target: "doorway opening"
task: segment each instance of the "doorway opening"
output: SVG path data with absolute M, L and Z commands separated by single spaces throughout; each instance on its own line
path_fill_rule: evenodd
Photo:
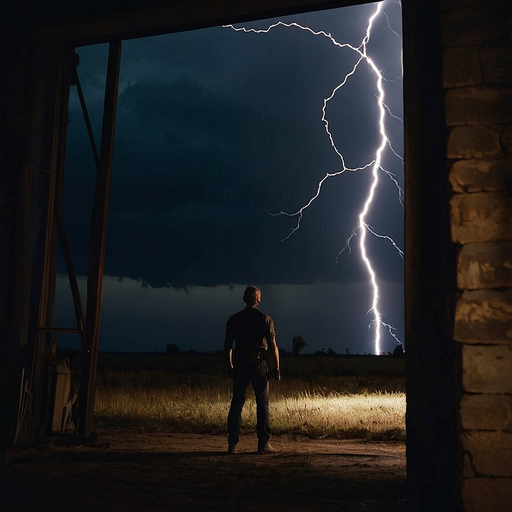
M 240 308 L 243 286 L 256 283 L 264 293 L 261 308 L 275 319 L 280 349 L 291 353 L 293 337 L 300 336 L 308 344 L 304 351 L 340 363 L 341 357 L 391 353 L 403 339 L 403 263 L 399 248 L 403 246 L 403 190 L 400 10 L 393 3 L 394 17 L 386 9 L 374 21 L 366 49 L 362 47 L 375 6 L 371 5 L 279 18 L 286 25 L 261 33 L 279 20 L 262 21 L 243 26 L 256 32 L 238 31 L 240 24 L 125 41 L 123 46 L 105 272 L 100 351 L 164 353 L 168 352 L 215 353 L 222 347 L 225 319 Z M 77 98 L 71 97 L 64 210 L 79 275 L 87 262 L 87 236 L 94 185 L 93 161 Z M 86 96 L 93 126 L 100 127 L 107 54 L 107 45 L 76 48 L 81 61 L 78 70 Z M 59 273 L 54 324 L 65 324 L 72 312 L 64 278 Z M 364 230 L 367 235 L 367 251 L 379 290 L 380 325 L 374 316 L 374 290 L 358 244 Z M 375 155 L 382 138 L 379 113 L 385 109 L 386 135 L 377 188 L 372 191 Z M 365 51 L 375 64 L 387 93 L 382 107 L 375 72 L 361 54 Z M 363 226 L 359 217 L 371 192 L 375 194 Z M 382 344 L 375 350 L 375 330 L 382 330 Z M 59 334 L 63 348 L 72 343 Z M 379 52 L 386 56 L 387 62 L 379 62 Z
M 375 354 L 371 282 L 360 253 L 361 226 L 358 218 L 371 186 L 371 165 L 380 140 L 376 78 L 364 60 L 345 85 L 334 92 L 361 56 L 349 47 L 341 48 L 322 34 L 314 34 L 298 26 L 332 34 L 334 41 L 358 47 L 364 37 L 374 6 L 368 5 L 280 18 L 283 23 L 298 25 L 277 27 L 265 34 L 241 33 L 224 26 L 123 42 L 105 273 L 107 278 L 101 336 L 109 350 L 162 351 L 169 342 L 200 351 L 216 350 L 210 343 L 211 322 L 205 332 L 191 335 L 194 308 L 201 314 L 211 312 L 214 318 L 240 294 L 236 286 L 255 282 L 263 288 L 265 304 L 282 317 L 282 349 L 291 350 L 291 338 L 298 333 L 308 342 L 308 353 L 330 349 L 339 354 Z M 374 24 L 367 51 L 384 77 L 386 124 L 390 145 L 385 147 L 378 186 L 366 221 L 373 232 L 367 237 L 368 251 L 380 287 L 382 320 L 394 328 L 398 340 L 403 341 L 403 205 L 403 145 L 401 67 L 400 11 L 394 3 L 392 12 L 387 5 Z M 72 89 L 63 211 L 79 276 L 86 274 L 88 227 L 95 179 L 93 159 L 76 92 Z M 77 48 L 80 59 L 78 70 L 95 133 L 100 131 L 108 45 Z M 381 354 L 392 352 L 398 342 L 384 327 Z M 319 182 L 328 174 L 334 175 L 322 183 L 321 193 L 300 216 L 274 215 L 280 212 L 296 213 L 316 195 Z M 192 324 L 178 330 L 169 311 L 189 317 Z M 244 26 L 261 30 L 279 20 L 265 20 Z M 57 306 L 56 322 L 66 324 L 69 313 Z M 150 297 L 151 289 L 168 289 L 169 301 L 161 296 Z M 175 337 L 166 337 L 172 324 Z M 212 308 L 214 299 L 222 310 Z

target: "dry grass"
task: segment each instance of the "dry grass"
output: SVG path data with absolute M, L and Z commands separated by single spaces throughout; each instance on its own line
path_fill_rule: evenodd
M 370 440 L 405 440 L 405 394 L 401 392 L 379 392 L 341 393 L 325 387 L 311 386 L 295 380 L 295 386 L 291 381 L 280 389 L 281 382 L 274 386 L 271 392 L 271 427 L 275 434 L 296 434 L 316 438 L 328 437 L 337 438 L 358 438 Z M 187 433 L 206 433 L 221 434 L 226 432 L 226 420 L 231 398 L 231 384 L 224 376 L 214 376 L 210 378 L 189 376 L 185 382 L 182 378 L 171 386 L 152 386 L 136 384 L 98 387 L 95 413 L 97 426 L 105 428 L 128 428 Z M 250 389 L 242 418 L 244 431 L 255 431 L 255 403 Z
M 364 356 L 292 356 L 282 355 L 283 379 L 278 383 L 271 382 L 271 426 L 274 433 L 303 435 L 314 438 L 355 438 L 371 440 L 405 440 L 405 434 L 405 362 L 403 358 Z M 106 428 L 127 428 L 168 432 L 226 434 L 226 420 L 231 398 L 231 381 L 225 376 L 223 354 L 169 355 L 153 354 L 103 354 L 100 358 L 96 407 L 96 426 Z M 248 432 L 255 430 L 255 405 L 252 392 L 249 388 L 243 415 L 243 429 Z
M 325 396 L 304 393 L 294 398 L 280 398 L 272 409 L 273 417 L 273 430 L 277 433 L 297 433 L 316 438 L 328 437 L 333 438 L 361 438 L 369 440 L 405 440 L 405 393 L 371 393 L 343 395 L 332 393 Z

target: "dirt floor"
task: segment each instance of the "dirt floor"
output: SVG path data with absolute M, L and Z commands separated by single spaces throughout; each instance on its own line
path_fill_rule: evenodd
M 332 511 L 406 511 L 405 480 L 405 443 L 368 443 L 352 440 L 311 440 L 286 436 L 274 437 L 272 443 L 278 453 L 257 455 L 255 434 L 244 434 L 239 445 L 239 453 L 230 456 L 226 452 L 226 437 L 210 435 L 107 431 L 98 433 L 95 443 L 88 446 L 68 444 L 69 438 L 60 438 L 28 451 L 11 451 L 0 465 L 0 481 L 2 490 L 1 511 L 147 511 L 205 511 Z

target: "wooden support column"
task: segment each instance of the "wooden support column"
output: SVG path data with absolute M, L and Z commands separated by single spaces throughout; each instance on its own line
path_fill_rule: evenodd
M 80 435 L 85 438 L 89 438 L 92 433 L 94 410 L 97 363 L 102 297 L 103 274 L 104 266 L 108 213 L 114 144 L 121 50 L 121 40 L 110 42 L 105 93 L 99 168 L 97 176 L 90 231 L 89 252 L 89 262 L 87 288 L 85 351 L 80 386 Z
M 457 442 L 455 417 L 456 397 L 456 349 L 453 337 L 454 300 L 456 291 L 455 270 L 455 255 L 450 236 L 449 186 L 446 159 L 446 129 L 442 80 L 441 15 L 439 0 L 417 0 L 402 3 L 403 11 L 404 98 L 406 203 L 405 250 L 405 321 L 407 410 L 406 414 L 407 450 L 408 505 L 414 512 L 457 511 Z

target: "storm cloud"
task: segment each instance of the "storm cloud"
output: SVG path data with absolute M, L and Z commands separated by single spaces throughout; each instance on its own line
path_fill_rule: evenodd
M 337 257 L 358 223 L 358 213 L 365 198 L 371 178 L 370 171 L 348 172 L 326 181 L 320 197 L 304 212 L 300 229 L 283 242 L 297 221 L 297 217 L 269 215 L 280 211 L 295 212 L 315 194 L 320 179 L 341 169 L 341 161 L 333 150 L 321 119 L 323 102 L 355 64 L 358 55 L 351 49 L 335 47 L 329 40 L 296 28 L 279 27 L 266 34 L 244 34 L 222 26 L 208 29 L 123 42 L 114 161 L 109 218 L 105 274 L 146 282 L 153 288 L 174 288 L 224 286 L 241 282 L 261 285 L 331 283 L 366 283 L 369 277 L 358 255 L 356 234 L 349 249 Z M 370 162 L 379 143 L 376 91 L 369 68 L 363 64 L 327 106 L 328 125 L 348 167 L 358 167 Z M 69 108 L 70 116 L 64 201 L 64 218 L 78 274 L 87 274 L 87 249 L 95 174 L 94 166 L 76 93 L 72 91 Z M 393 114 L 387 120 L 394 151 L 402 155 L 400 40 L 400 9 L 388 1 L 387 17 L 379 17 L 368 49 L 386 78 L 387 105 Z M 359 45 L 366 30 L 366 19 L 375 7 L 367 5 L 339 10 L 314 13 L 283 19 L 332 33 L 337 40 Z M 76 49 L 81 59 L 78 69 L 95 132 L 99 142 L 107 53 L 106 44 Z M 391 236 L 403 248 L 403 211 L 394 182 L 382 172 L 380 188 L 368 219 L 374 231 Z M 372 238 L 368 244 L 381 280 L 399 285 L 403 280 L 403 261 L 387 240 Z M 403 185 L 402 162 L 389 149 L 382 164 Z M 254 27 L 265 27 L 273 20 L 249 24 Z M 66 270 L 59 260 L 59 272 Z

